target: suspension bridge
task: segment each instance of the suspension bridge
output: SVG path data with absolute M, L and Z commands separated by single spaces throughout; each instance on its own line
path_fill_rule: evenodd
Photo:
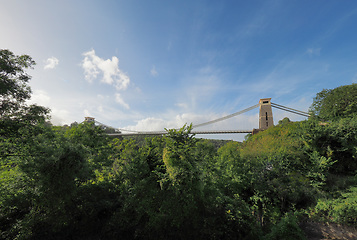
M 193 124 L 191 134 L 222 134 L 249 133 L 254 134 L 260 131 L 262 131 L 274 125 L 272 107 L 281 110 L 291 113 L 306 117 L 310 117 L 309 113 L 291 108 L 271 102 L 271 98 L 264 98 L 260 99 L 259 103 L 245 109 L 223 117 L 213 120 L 205 122 L 198 124 Z M 220 122 L 229 119 L 247 112 L 257 108 L 259 107 L 259 128 L 250 130 L 217 130 L 205 131 L 195 130 L 198 128 Z M 105 129 L 113 129 L 116 131 L 113 133 L 108 133 L 108 135 L 113 136 L 123 136 L 146 135 L 163 135 L 167 134 L 167 131 L 138 131 L 115 128 L 99 122 L 92 117 L 85 117 L 85 122 L 93 122 L 98 125 L 103 127 Z

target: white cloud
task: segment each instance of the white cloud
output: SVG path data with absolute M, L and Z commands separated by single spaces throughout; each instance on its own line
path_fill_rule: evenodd
M 89 82 L 93 82 L 98 76 L 101 72 L 102 76 L 101 82 L 111 85 L 115 86 L 116 90 L 125 90 L 129 86 L 130 80 L 129 76 L 122 72 L 119 68 L 119 59 L 114 56 L 110 59 L 105 60 L 101 58 L 96 55 L 94 49 L 84 53 L 84 59 L 82 62 L 82 67 L 84 70 L 85 75 L 85 79 Z
M 63 109 L 59 109 L 52 107 L 50 112 L 51 118 L 50 120 L 52 124 L 57 125 L 69 124 L 68 120 L 71 119 L 72 114 L 68 111 Z
M 52 58 L 48 58 L 46 61 L 46 66 L 45 64 L 44 69 L 53 69 L 59 64 L 59 60 L 55 57 L 50 57 Z
M 115 97 L 116 102 L 123 106 L 124 108 L 129 109 L 130 109 L 129 105 L 124 101 L 119 93 L 117 93 L 116 92 Z
M 32 95 L 30 100 L 29 101 L 30 103 L 35 104 L 41 105 L 44 106 L 48 106 L 50 99 L 51 99 L 47 92 L 43 90 L 35 90 Z
M 89 83 L 93 82 L 93 80 L 97 78 L 97 76 L 99 73 L 97 66 L 88 58 L 86 56 L 82 63 L 82 68 L 84 69 L 85 73 L 85 78 Z
M 189 107 L 189 105 L 188 104 L 183 102 L 178 102 L 180 103 L 176 103 L 175 106 L 176 106 L 183 109 L 188 109 Z
M 162 119 L 158 118 L 149 117 L 144 119 L 139 120 L 135 126 L 129 126 L 124 129 L 139 131 L 163 131 L 166 126 L 164 125 L 168 123 Z
M 48 107 L 50 108 L 50 114 L 51 118 L 50 120 L 53 124 L 57 125 L 68 124 L 70 123 L 68 121 L 72 119 L 73 115 L 70 111 L 64 109 L 64 106 L 58 105 L 53 103 L 57 100 L 51 98 L 47 92 L 43 90 L 35 90 L 32 95 L 31 99 L 29 101 L 30 104 L 37 104 L 41 106 Z
M 158 73 L 154 65 L 150 71 L 151 75 L 155 77 L 156 75 L 157 77 Z
M 313 56 L 320 56 L 320 54 L 321 48 L 308 48 L 306 52 L 310 57 Z

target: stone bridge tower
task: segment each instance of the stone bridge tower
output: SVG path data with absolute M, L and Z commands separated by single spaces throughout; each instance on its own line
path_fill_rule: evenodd
M 273 118 L 271 103 L 271 98 L 262 98 L 264 99 L 260 99 L 259 104 L 260 104 L 259 119 L 259 130 L 264 130 L 274 125 Z

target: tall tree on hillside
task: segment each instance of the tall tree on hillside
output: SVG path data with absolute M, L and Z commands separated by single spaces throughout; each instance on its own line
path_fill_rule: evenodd
M 0 50 L 0 117 L 1 135 L 6 134 L 15 133 L 21 127 L 27 124 L 33 125 L 39 122 L 43 122 L 49 111 L 49 110 L 43 107 L 35 105 L 27 105 L 25 102 L 31 98 L 31 89 L 27 84 L 31 77 L 24 70 L 31 68 L 35 65 L 35 61 L 28 55 L 16 55 L 8 50 Z
M 344 117 L 348 117 L 353 115 L 357 113 L 357 84 L 347 85 L 338 87 L 333 89 L 325 89 L 318 93 L 314 99 L 312 104 L 310 110 L 315 116 L 326 121 L 339 119 Z
M 1 149 L 0 156 L 5 157 L 11 155 L 16 152 L 20 145 L 27 141 L 29 137 L 34 136 L 38 131 L 36 124 L 45 121 L 48 115 L 49 110 L 43 107 L 35 105 L 29 105 L 25 102 L 31 98 L 31 90 L 27 82 L 32 78 L 24 70 L 31 68 L 35 65 L 35 61 L 28 55 L 16 55 L 8 50 L 0 50 L 0 137 L 1 141 L 0 146 Z

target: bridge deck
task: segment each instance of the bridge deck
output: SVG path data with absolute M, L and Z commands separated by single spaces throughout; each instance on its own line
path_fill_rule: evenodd
M 191 134 L 224 134 L 241 133 L 252 133 L 252 130 L 222 130 L 220 131 L 191 131 Z M 156 132 L 146 132 L 128 133 L 112 133 L 106 135 L 113 136 L 127 136 L 146 135 L 165 135 L 169 132 L 165 131 L 160 131 Z

